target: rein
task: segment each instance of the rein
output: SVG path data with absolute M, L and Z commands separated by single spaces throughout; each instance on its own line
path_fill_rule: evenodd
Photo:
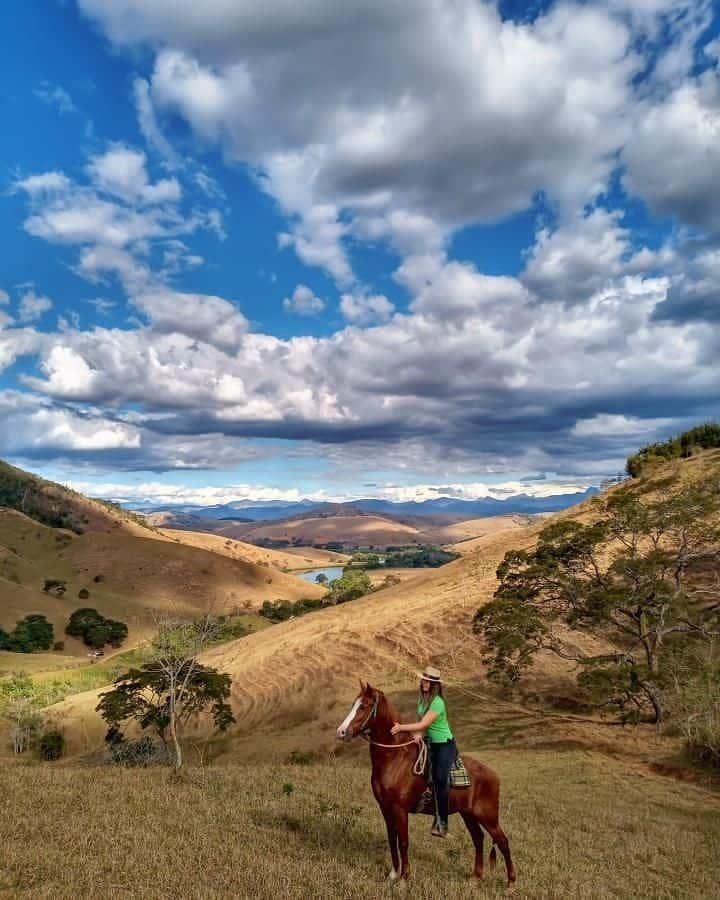
M 418 756 L 412 768 L 413 774 L 420 776 L 424 776 L 427 761 L 428 749 L 426 742 L 423 741 L 418 744 Z M 417 743 L 413 740 L 399 744 L 386 744 L 374 741 L 367 737 L 363 734 L 370 745 L 386 749 L 399 749 L 407 747 Z

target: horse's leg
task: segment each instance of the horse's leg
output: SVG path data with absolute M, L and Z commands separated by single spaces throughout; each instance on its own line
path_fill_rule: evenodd
M 507 871 L 508 882 L 511 883 L 516 880 L 516 875 L 511 856 L 508 839 L 502 829 L 497 822 L 493 826 L 485 825 L 487 830 L 495 844 L 500 850 L 504 858 Z
M 478 821 L 471 812 L 461 812 L 461 815 L 474 844 L 475 852 L 474 875 L 478 878 L 482 878 L 484 864 L 483 860 L 484 840 L 484 833 Z
M 392 863 L 392 869 L 388 876 L 389 881 L 395 881 L 400 877 L 401 873 L 400 857 L 398 850 L 398 834 L 394 812 L 381 807 L 386 826 L 388 839 Z
M 407 881 L 410 876 L 410 869 L 408 857 L 409 841 L 409 831 L 408 814 L 407 810 L 400 808 L 396 808 L 396 823 L 401 863 L 401 879 Z

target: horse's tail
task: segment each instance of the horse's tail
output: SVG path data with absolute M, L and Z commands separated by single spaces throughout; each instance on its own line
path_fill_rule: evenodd
M 489 864 L 491 867 L 495 867 L 497 859 L 495 842 L 494 842 L 489 855 Z

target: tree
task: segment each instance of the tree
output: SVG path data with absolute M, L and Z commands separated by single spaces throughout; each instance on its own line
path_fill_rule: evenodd
M 319 573 L 315 578 L 315 583 L 324 585 L 327 584 L 329 580 L 327 575 L 323 573 Z
M 182 765 L 181 733 L 191 718 L 209 708 L 216 730 L 225 731 L 235 720 L 227 699 L 230 695 L 231 677 L 201 664 L 198 659 L 199 653 L 213 639 L 216 625 L 209 616 L 196 623 L 184 623 L 161 619 L 157 637 L 153 640 L 154 660 L 131 670 L 114 681 L 114 689 L 101 695 L 97 710 L 109 725 L 108 736 L 119 733 L 122 727 L 130 721 L 136 721 L 142 729 L 153 728 L 165 744 L 168 733 L 173 746 L 174 766 L 178 770 Z
M 372 590 L 372 584 L 368 575 L 362 570 L 346 569 L 341 578 L 332 581 L 330 585 L 330 598 L 332 602 L 337 603 L 347 602 L 358 598 L 368 593 Z
M 125 623 L 106 618 L 93 608 L 80 608 L 72 613 L 65 630 L 66 634 L 76 637 L 81 637 L 86 645 L 94 649 L 100 649 L 109 643 L 114 647 L 119 647 L 127 637 L 128 629 Z
M 641 715 L 649 712 L 656 723 L 664 717 L 664 696 L 668 680 L 666 660 L 679 643 L 707 641 L 720 634 L 720 607 L 716 592 L 701 588 L 688 574 L 695 559 L 719 556 L 720 530 L 713 520 L 720 511 L 720 487 L 714 484 L 682 486 L 673 482 L 653 485 L 662 492 L 662 498 L 649 501 L 628 488 L 615 492 L 601 508 L 602 516 L 590 524 L 565 519 L 544 528 L 534 551 L 509 551 L 498 569 L 499 586 L 492 602 L 476 611 L 474 627 L 485 638 L 491 677 L 511 683 L 518 681 L 541 649 L 578 663 L 580 671 L 578 682 L 592 701 Z M 597 652 L 581 649 L 567 633 L 567 628 L 586 631 L 596 638 Z
M 14 652 L 29 653 L 39 650 L 48 650 L 53 646 L 54 632 L 53 626 L 44 615 L 36 614 L 31 614 L 16 623 L 14 630 L 8 634 L 3 632 L 4 637 L 0 634 L 0 647 Z
M 42 724 L 42 715 L 30 699 L 26 697 L 18 697 L 7 704 L 4 715 L 10 726 L 10 732 L 13 751 L 16 755 L 23 753 L 30 747 L 37 736 Z

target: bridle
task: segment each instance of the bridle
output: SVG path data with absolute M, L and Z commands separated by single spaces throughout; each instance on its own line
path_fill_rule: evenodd
M 376 695 L 373 705 L 365 720 L 359 729 L 357 734 L 367 741 L 369 745 L 385 749 L 401 749 L 418 743 L 414 740 L 396 744 L 387 744 L 374 741 L 370 738 L 370 723 L 377 715 L 379 697 Z M 418 755 L 413 767 L 413 773 L 420 776 L 424 775 L 426 765 L 428 750 L 426 742 L 422 741 L 418 746 Z
M 377 714 L 379 697 L 376 695 L 371 709 L 363 724 L 358 731 L 358 734 L 364 737 L 369 733 L 370 727 L 370 722 L 375 718 Z

